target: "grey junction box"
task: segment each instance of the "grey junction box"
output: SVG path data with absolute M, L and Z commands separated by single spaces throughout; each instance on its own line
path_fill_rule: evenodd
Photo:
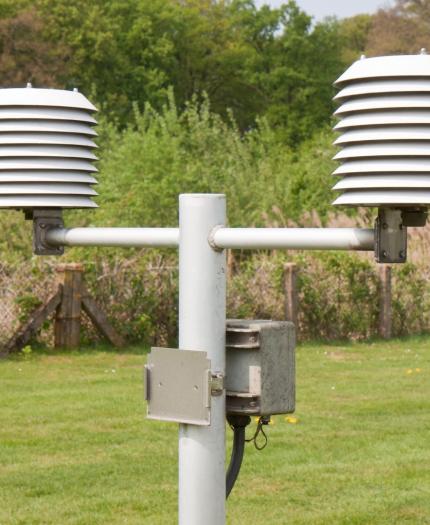
M 226 335 L 226 370 L 227 414 L 267 415 L 280 414 L 295 412 L 295 329 L 293 323 L 282 321 L 254 320 L 227 320 Z

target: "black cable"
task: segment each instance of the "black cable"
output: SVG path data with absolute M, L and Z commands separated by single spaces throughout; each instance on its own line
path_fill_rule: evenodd
M 248 416 L 227 416 L 228 422 L 234 433 L 231 457 L 226 476 L 226 499 L 227 499 L 233 488 L 239 474 L 244 455 L 245 439 L 245 429 L 252 419 Z

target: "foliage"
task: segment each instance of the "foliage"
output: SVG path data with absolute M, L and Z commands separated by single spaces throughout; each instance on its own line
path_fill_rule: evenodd
M 275 220 L 298 220 L 306 209 L 316 209 L 324 219 L 332 199 L 330 173 L 333 169 L 331 135 L 324 130 L 294 153 L 284 146 L 265 120 L 260 120 L 256 128 L 242 135 L 232 119 L 228 124 L 211 111 L 207 98 L 201 104 L 194 100 L 180 114 L 171 96 L 160 114 L 148 105 L 142 115 L 136 112 L 136 123 L 122 132 L 113 132 L 109 139 L 109 147 L 104 146 L 100 165 L 99 210 L 91 214 L 73 214 L 74 220 L 85 220 L 102 225 L 160 225 L 171 226 L 177 224 L 177 198 L 179 193 L 194 192 L 224 192 L 228 196 L 230 224 L 237 226 L 247 224 L 263 225 Z
M 340 52 L 340 37 L 336 23 L 331 20 L 311 26 L 311 18 L 298 8 L 297 4 L 290 0 L 287 4 L 283 4 L 278 11 L 270 10 L 266 5 L 257 11 L 252 1 L 238 2 L 234 5 L 238 5 L 247 40 L 254 51 L 247 73 L 261 97 L 259 102 L 263 109 L 262 114 L 266 115 L 270 124 L 278 130 L 283 140 L 293 145 L 310 136 L 316 129 L 329 122 L 333 107 L 331 99 L 333 95 L 332 81 L 342 70 Z
M 289 144 L 296 145 L 305 138 L 311 136 L 316 130 L 329 121 L 334 107 L 331 99 L 334 94 L 332 82 L 343 68 L 340 57 L 340 41 L 336 23 L 328 22 L 318 24 L 311 30 L 311 18 L 301 11 L 294 2 L 290 2 L 282 9 L 282 20 L 284 29 L 281 35 L 275 39 L 268 50 L 271 64 L 268 69 L 257 73 L 260 84 L 270 102 L 267 107 L 267 116 L 269 123 L 279 129 L 284 140 Z
M 28 82 L 44 87 L 56 87 L 62 69 L 67 58 L 67 45 L 57 41 L 54 46 L 44 33 L 45 25 L 43 14 L 37 10 L 33 2 L 26 0 L 0 0 L 0 69 L 2 77 L 2 87 L 23 87 Z
M 396 0 L 393 6 L 382 9 L 374 16 L 368 38 L 367 50 L 370 55 L 405 54 L 417 54 L 421 48 L 430 48 L 430 40 L 429 36 L 430 22 L 430 4 L 429 0 Z
M 293 145 L 311 135 L 320 125 L 328 122 L 332 109 L 332 81 L 342 70 L 339 34 L 336 23 L 326 22 L 312 26 L 310 18 L 292 0 L 275 10 L 265 5 L 258 9 L 253 0 L 237 0 L 218 2 L 207 0 L 97 0 L 90 2 L 83 0 L 51 0 L 21 1 L 13 7 L 9 0 L 0 0 L 0 64 L 5 85 L 20 84 L 32 80 L 38 85 L 76 87 L 91 95 L 112 121 L 123 126 L 132 119 L 134 103 L 142 111 L 147 103 L 160 110 L 170 86 L 181 110 L 193 96 L 209 95 L 213 111 L 228 120 L 229 111 L 233 112 L 241 130 L 253 127 L 256 117 L 265 115 L 286 141 Z
M 32 347 L 29 345 L 27 345 L 22 348 L 21 353 L 24 359 L 27 360 L 31 358 L 31 355 L 33 351 Z
M 333 253 L 303 253 L 287 258 L 283 253 L 256 253 L 242 261 L 237 262 L 231 283 L 229 308 L 233 317 L 266 318 L 283 320 L 284 316 L 284 265 L 286 261 L 295 261 L 298 266 L 299 314 L 297 329 L 300 339 L 318 339 L 365 338 L 377 333 L 378 305 L 378 282 L 377 275 L 372 264 L 351 254 Z
M 176 256 L 170 256 L 160 253 L 141 252 L 131 257 L 125 258 L 116 257 L 109 259 L 96 257 L 86 264 L 86 278 L 90 290 L 119 332 L 129 341 L 148 344 L 156 343 L 162 345 L 167 346 L 176 344 L 177 332 L 178 303 L 177 268 Z M 95 339 L 95 335 L 93 330 L 87 328 L 84 337 L 92 343 Z
M 413 262 L 409 262 L 396 268 L 393 292 L 393 300 L 392 304 L 393 314 L 393 328 L 396 334 L 403 335 L 412 332 L 422 332 L 428 329 L 428 313 L 430 310 L 430 291 L 427 284 L 427 276 L 422 274 L 417 266 Z
M 20 12 L 29 8 L 33 4 L 32 0 L 0 0 L 0 18 L 4 19 L 7 18 L 12 18 L 16 16 Z
M 260 251 L 249 254 L 229 254 L 228 314 L 229 318 L 284 319 L 284 268 L 286 262 L 296 262 L 298 269 L 299 315 L 297 329 L 300 340 L 315 340 L 363 339 L 377 336 L 380 303 L 378 267 L 369 258 L 349 253 L 329 253 L 307 252 L 292 254 Z M 111 257 L 92 255 L 90 259 L 86 251 L 85 274 L 89 289 L 118 331 L 130 342 L 168 346 L 177 344 L 178 287 L 177 254 L 164 251 L 138 252 L 125 256 L 112 252 Z M 425 271 L 412 263 L 393 268 L 393 335 L 403 335 L 426 332 L 430 330 L 430 289 Z M 4 270 L 5 275 L 11 273 L 13 279 L 4 278 L 11 289 L 9 295 L 2 298 L 3 317 L 0 323 L 1 333 L 5 340 L 16 326 L 14 321 L 20 314 L 24 318 L 39 304 L 54 292 L 56 284 L 53 278 L 51 263 L 40 263 L 35 270 L 26 262 Z M 100 340 L 91 325 L 85 322 L 82 341 L 89 343 Z M 40 340 L 47 344 L 52 344 L 52 329 L 43 331 Z M 5 316 L 12 307 L 16 315 Z
M 26 295 L 21 295 L 17 297 L 15 301 L 20 311 L 19 318 L 20 321 L 26 320 L 29 314 L 33 312 L 36 308 L 40 306 L 42 303 L 41 299 L 33 294 L 24 294 Z
M 339 21 L 339 30 L 342 43 L 342 59 L 346 67 L 355 61 L 358 60 L 361 55 L 364 54 L 368 45 L 369 34 L 372 28 L 372 24 L 375 17 L 367 14 L 361 14 Z

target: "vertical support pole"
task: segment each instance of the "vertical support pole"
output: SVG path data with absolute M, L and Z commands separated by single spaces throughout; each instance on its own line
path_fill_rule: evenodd
M 285 320 L 293 322 L 297 329 L 298 302 L 297 291 L 297 265 L 294 263 L 286 263 L 284 267 L 284 282 L 285 304 Z
M 380 303 L 379 326 L 379 336 L 385 339 L 390 339 L 392 332 L 392 305 L 391 266 L 383 263 L 379 268 L 380 286 Z
M 226 223 L 226 204 L 224 195 L 214 194 L 188 194 L 179 196 L 179 209 L 180 242 L 179 251 L 179 345 L 181 349 L 205 351 L 211 361 L 212 373 L 225 373 L 226 287 L 226 259 L 224 251 L 216 251 L 209 245 L 208 238 L 213 228 Z M 179 525 L 224 525 L 226 489 L 225 480 L 225 392 L 223 396 L 211 398 L 211 426 L 180 425 L 179 432 Z
M 62 298 L 56 312 L 54 330 L 54 341 L 55 347 L 78 348 L 80 341 L 80 329 L 81 307 L 82 294 L 83 266 L 80 264 L 65 264 L 59 266 L 57 270 L 59 273 L 59 281 L 62 287 Z

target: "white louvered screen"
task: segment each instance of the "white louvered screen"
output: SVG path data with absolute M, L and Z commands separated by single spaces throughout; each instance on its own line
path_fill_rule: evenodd
M 90 197 L 98 195 L 92 186 L 98 182 L 93 175 L 97 170 L 93 164 L 98 159 L 93 152 L 97 145 L 92 141 L 96 133 L 92 127 L 97 123 L 93 116 L 96 109 L 80 92 L 50 89 L 28 88 L 0 89 L 0 208 L 90 208 L 97 207 Z
M 333 174 L 342 177 L 333 189 L 342 192 L 333 205 L 365 206 L 417 207 L 430 205 L 430 56 L 421 54 L 370 58 L 363 58 L 354 63 L 334 84 L 341 89 L 334 99 L 341 103 L 335 114 L 340 119 L 334 129 L 341 133 L 334 143 L 341 148 L 334 158 L 342 163 Z

